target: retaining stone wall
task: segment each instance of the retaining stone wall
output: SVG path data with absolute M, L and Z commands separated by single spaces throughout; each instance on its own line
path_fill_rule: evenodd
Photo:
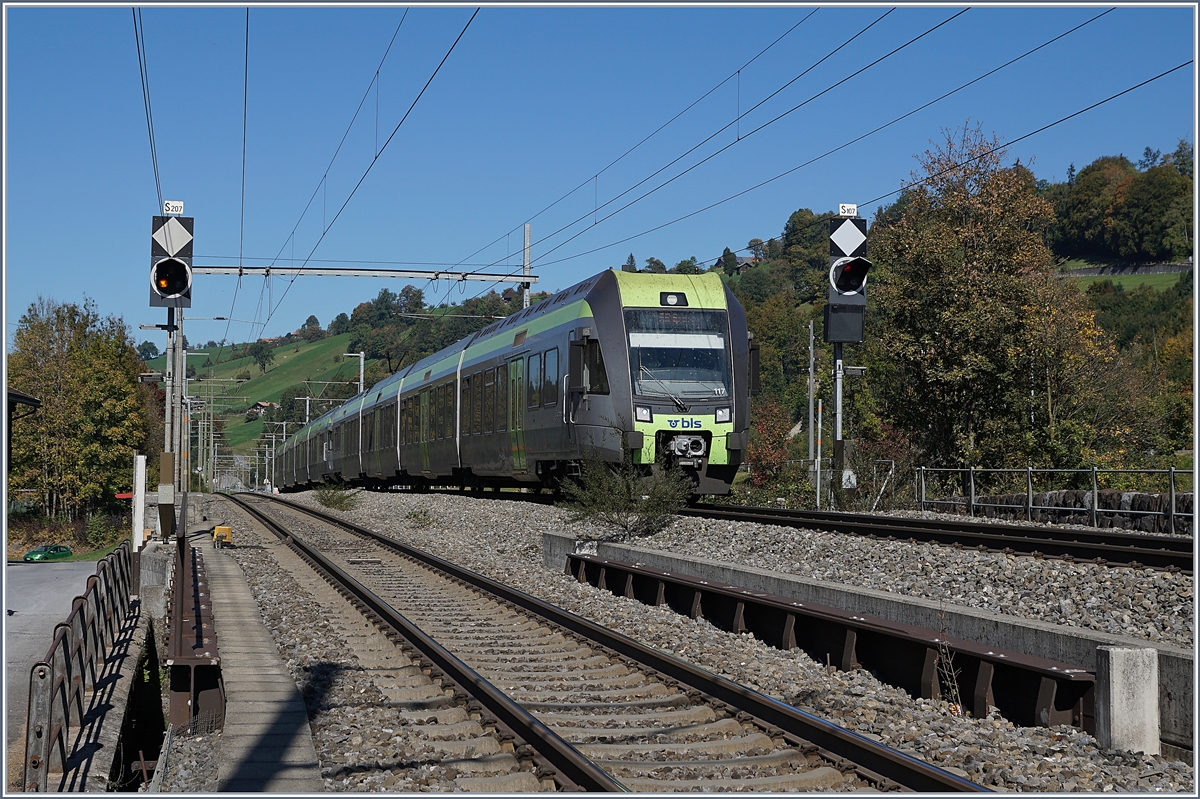
M 1097 522 L 1100 528 L 1120 528 L 1165 534 L 1169 532 L 1166 517 L 1161 514 L 1169 505 L 1169 495 L 1104 489 L 1097 492 L 1098 507 Z M 1091 490 L 1059 490 L 1033 494 L 1033 505 L 1051 509 L 1032 509 L 1032 521 L 1087 525 L 1091 523 Z M 1025 519 L 1026 494 L 976 497 L 975 516 L 1021 520 Z M 1193 535 L 1194 493 L 1177 493 L 1175 497 L 1174 533 L 1178 535 Z M 949 510 L 964 514 L 968 511 L 966 498 L 955 497 L 950 499 L 955 505 L 929 505 L 930 510 Z

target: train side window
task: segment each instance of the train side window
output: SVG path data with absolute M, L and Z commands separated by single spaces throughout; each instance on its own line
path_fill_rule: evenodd
M 541 354 L 529 355 L 528 363 L 527 382 L 527 399 L 529 409 L 540 407 L 541 401 L 542 373 L 541 368 Z
M 471 399 L 471 380 L 470 376 L 465 376 L 462 380 L 462 391 L 460 415 L 460 429 L 462 437 L 470 435 L 472 406 Z
M 508 382 L 508 363 L 503 363 L 496 368 L 496 402 L 497 432 L 505 432 L 507 428 L 509 387 Z
M 558 366 L 558 351 L 556 347 L 545 352 L 544 359 L 543 406 L 557 406 L 559 381 Z
M 610 393 L 609 384 L 600 346 L 599 339 L 588 339 L 584 348 L 584 383 L 587 387 L 587 392 L 593 394 L 606 395 Z
M 483 397 L 483 381 L 481 372 L 476 372 L 473 376 L 473 391 L 472 402 L 473 420 L 472 427 L 473 435 L 480 435 L 482 431 Z
M 494 428 L 495 408 L 495 388 L 494 381 L 495 375 L 493 369 L 489 369 L 484 372 L 483 393 L 483 433 L 488 434 L 492 433 Z
M 444 436 L 443 412 L 444 394 L 444 386 L 440 385 L 435 388 L 434 403 L 434 411 L 433 415 L 435 431 L 435 437 L 441 440 Z
M 452 438 L 454 421 L 452 417 L 454 404 L 454 383 L 445 383 L 443 387 L 442 410 L 440 421 L 442 425 L 442 432 L 443 438 Z

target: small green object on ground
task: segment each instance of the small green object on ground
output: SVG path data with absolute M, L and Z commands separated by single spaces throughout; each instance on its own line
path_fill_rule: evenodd
M 22 559 L 26 562 L 33 562 L 57 560 L 65 559 L 70 557 L 72 553 L 68 547 L 60 545 L 44 545 L 36 548 L 26 553 Z

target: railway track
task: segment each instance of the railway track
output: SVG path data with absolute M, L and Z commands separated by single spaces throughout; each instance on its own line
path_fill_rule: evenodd
M 481 727 L 509 739 L 520 770 L 530 774 L 523 789 L 550 781 L 560 790 L 647 791 L 708 790 L 849 790 L 980 791 L 980 786 L 640 644 L 534 598 L 385 537 L 315 512 L 269 498 L 230 498 L 289 544 L 359 606 L 415 665 L 409 676 L 433 682 L 431 700 L 455 699 Z
M 935 520 L 923 520 L 879 515 L 698 504 L 682 510 L 681 515 L 805 528 L 877 538 L 922 541 L 994 551 L 1118 565 L 1193 572 L 1194 544 L 1193 538 L 1068 528 Z

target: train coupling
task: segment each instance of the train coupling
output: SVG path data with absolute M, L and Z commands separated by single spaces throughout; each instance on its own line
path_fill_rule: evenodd
M 695 458 L 703 456 L 706 451 L 706 442 L 702 437 L 693 435 L 679 435 L 669 440 L 667 446 L 669 451 L 677 457 L 682 458 Z

